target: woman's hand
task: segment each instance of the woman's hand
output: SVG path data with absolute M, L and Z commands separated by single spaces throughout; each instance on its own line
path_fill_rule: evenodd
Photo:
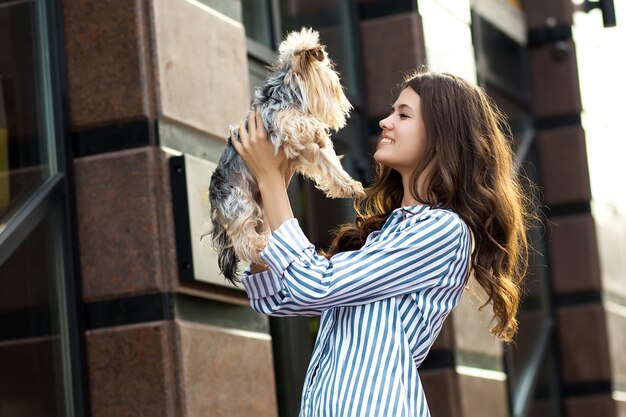
M 293 174 L 289 169 L 289 163 L 281 147 L 276 153 L 274 147 L 268 136 L 259 113 L 256 111 L 250 113 L 248 117 L 248 127 L 247 131 L 243 121 L 239 127 L 239 135 L 241 142 L 237 141 L 233 136 L 232 129 L 230 134 L 231 138 L 231 142 L 237 153 L 241 156 L 249 170 L 253 173 L 258 182 L 263 182 L 268 179 L 278 176 L 284 179 L 285 188 L 287 187 Z
M 247 167 L 256 178 L 261 196 L 265 217 L 271 231 L 275 230 L 285 221 L 294 217 L 291 208 L 286 190 L 292 174 L 289 169 L 289 163 L 281 147 L 276 153 L 274 146 L 268 138 L 259 113 L 255 111 L 248 116 L 248 130 L 243 122 L 239 128 L 240 142 L 235 139 L 231 129 L 231 142 L 234 148 L 244 161 Z

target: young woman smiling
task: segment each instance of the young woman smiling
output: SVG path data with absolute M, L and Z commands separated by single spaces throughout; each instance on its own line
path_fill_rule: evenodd
M 258 181 L 271 239 L 260 255 L 267 265 L 250 265 L 242 279 L 254 310 L 270 315 L 321 315 L 320 329 L 305 381 L 300 416 L 348 417 L 353 416 L 429 416 L 428 408 L 417 370 L 441 330 L 444 320 L 456 305 L 470 277 L 486 291 L 493 308 L 495 325 L 491 332 L 501 340 L 510 341 L 516 332 L 519 286 L 527 265 L 527 205 L 514 169 L 501 115 L 481 89 L 454 75 L 421 71 L 406 78 L 388 117 L 380 121 L 381 133 L 374 156 L 378 174 L 363 199 L 355 202 L 356 222 L 339 227 L 328 253 L 318 254 L 294 218 L 286 191 L 289 180 L 285 156 L 279 151 L 276 155 L 257 116 L 248 120 L 249 132 L 240 127 L 241 142 L 232 142 Z

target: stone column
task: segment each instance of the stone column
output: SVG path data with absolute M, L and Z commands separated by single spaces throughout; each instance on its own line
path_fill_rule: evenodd
M 168 159 L 162 145 L 215 162 L 225 143 L 228 125 L 236 123 L 248 109 L 249 91 L 245 35 L 239 2 L 203 2 L 187 0 L 109 0 L 97 1 L 67 0 L 63 2 L 71 120 L 73 136 L 81 270 L 85 308 L 87 359 L 92 416 L 97 417 L 127 415 L 150 416 L 277 416 L 277 412 L 269 322 L 250 310 L 244 293 L 198 284 L 182 284 L 178 278 Z
M 611 394 L 611 369 L 606 318 L 602 304 L 599 259 L 595 226 L 590 207 L 591 194 L 584 133 L 581 124 L 581 103 L 576 54 L 571 32 L 573 5 L 570 0 L 556 0 L 550 1 L 532 0 L 526 2 L 529 37 L 529 48 L 532 76 L 533 115 L 536 121 L 540 178 L 544 204 L 547 208 L 548 252 L 548 264 L 556 323 L 556 339 L 565 416 L 571 417 L 592 415 L 617 416 Z

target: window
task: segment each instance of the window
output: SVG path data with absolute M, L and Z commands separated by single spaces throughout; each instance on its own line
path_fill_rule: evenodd
M 39 415 L 81 416 L 86 414 L 82 384 L 80 378 L 82 329 L 78 328 L 71 255 L 67 173 L 72 164 L 64 158 L 68 151 L 65 140 L 60 63 L 61 42 L 58 38 L 62 12 L 60 3 L 41 0 L 0 0 L 0 370 L 0 395 L 1 413 L 17 417 Z
M 39 107 L 43 80 L 40 78 L 42 64 L 38 59 L 37 19 L 35 2 L 11 2 L 3 5 L 0 1 L 0 216 L 6 217 L 11 208 L 17 206 L 51 175 L 46 140 L 44 115 Z

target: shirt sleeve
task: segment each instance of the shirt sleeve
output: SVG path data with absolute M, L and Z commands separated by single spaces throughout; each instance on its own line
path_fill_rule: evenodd
M 258 312 L 274 316 L 321 316 L 322 310 L 295 304 L 290 302 L 287 298 L 281 296 L 280 291 L 275 289 L 280 285 L 280 277 L 275 276 L 271 269 L 253 274 L 249 265 L 244 271 L 241 280 L 250 300 L 252 308 Z
M 261 312 L 272 314 L 284 309 L 291 312 L 317 310 L 321 311 L 338 306 L 361 305 L 392 297 L 416 292 L 436 285 L 445 278 L 449 288 L 465 285 L 469 255 L 469 229 L 457 215 L 445 210 L 433 210 L 412 220 L 407 226 L 355 251 L 342 252 L 329 259 L 319 256 L 300 228 L 297 219 L 287 220 L 273 232 L 266 247 L 259 255 L 271 268 L 265 272 L 244 277 L 243 282 L 253 307 L 262 303 L 264 308 Z M 455 284 L 449 285 L 451 277 Z

